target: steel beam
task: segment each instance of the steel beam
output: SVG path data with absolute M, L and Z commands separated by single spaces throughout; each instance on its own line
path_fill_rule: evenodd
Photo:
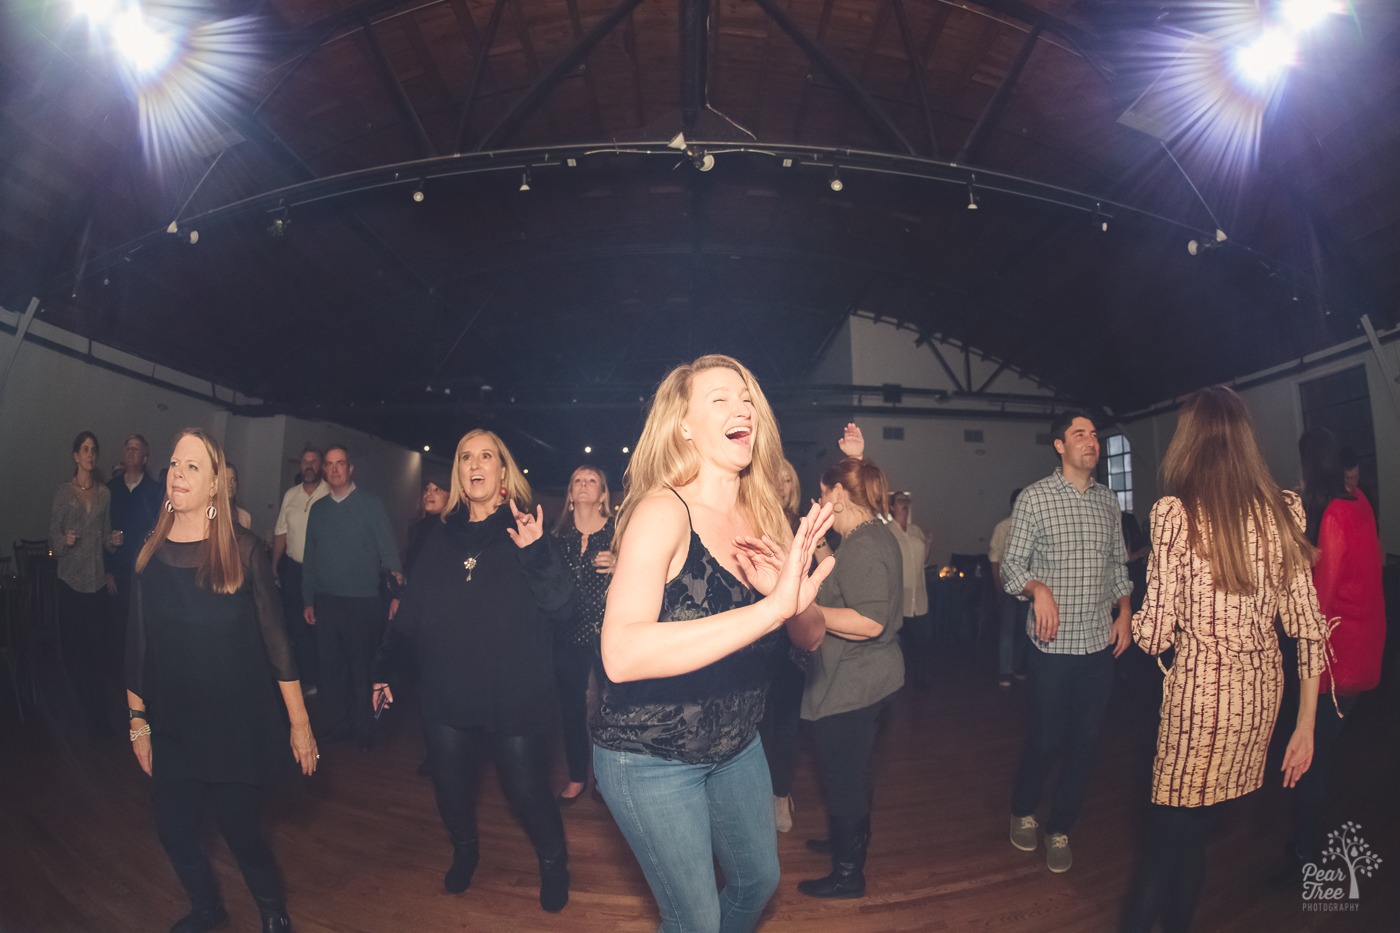
M 1043 26 L 1038 22 L 1028 34 L 1010 69 L 986 106 L 954 161 L 958 164 L 968 164 L 977 158 L 985 135 L 998 121 L 1043 30 Z
M 399 113 L 412 132 L 420 157 L 431 158 L 438 154 L 420 119 L 381 45 L 370 21 L 366 17 L 360 24 L 373 63 L 381 81 L 389 91 Z
M 930 157 L 938 158 L 938 147 L 927 90 L 923 78 L 923 60 L 916 46 L 909 23 L 903 0 L 890 0 L 893 6 L 909 66 L 911 80 L 915 87 L 928 141 Z
M 557 62 L 539 77 L 477 146 L 474 151 L 483 151 L 496 148 L 501 142 L 510 137 L 556 85 L 582 62 L 598 43 L 631 13 L 642 0 L 623 0 L 620 4 L 602 19 Z
M 684 132 L 693 132 L 700 114 L 706 107 L 706 88 L 708 61 L 709 0 L 680 0 L 680 92 L 682 127 Z
M 803 32 L 801 28 L 775 0 L 755 0 L 756 4 L 801 48 L 815 66 L 827 75 L 849 99 L 880 137 L 889 145 L 911 155 L 916 151 L 891 120 L 870 95 L 840 64 Z
M 454 151 L 459 152 L 466 150 L 467 134 L 470 119 L 474 109 L 489 60 L 490 50 L 494 43 L 507 0 L 496 0 L 489 18 L 485 34 L 477 51 L 477 59 L 459 122 Z

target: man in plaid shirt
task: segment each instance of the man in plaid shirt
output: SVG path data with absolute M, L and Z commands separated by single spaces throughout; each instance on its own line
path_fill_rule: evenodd
M 1089 771 L 1113 683 L 1113 661 L 1130 645 L 1130 594 L 1118 501 L 1114 493 L 1093 480 L 1100 448 L 1095 425 L 1087 412 L 1068 410 L 1055 418 L 1050 430 L 1061 464 L 1052 475 L 1025 488 L 1013 508 L 1011 536 L 1000 568 L 1005 592 L 1031 602 L 1026 628 L 1033 714 L 1013 789 L 1010 839 L 1016 848 L 1034 852 L 1038 842 L 1036 814 L 1047 772 L 1058 752 L 1064 751 L 1063 769 L 1046 826 L 1047 866 L 1054 872 L 1066 872 L 1073 863 L 1068 835 L 1082 805 Z

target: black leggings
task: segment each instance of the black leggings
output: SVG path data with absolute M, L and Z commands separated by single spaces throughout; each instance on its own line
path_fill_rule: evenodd
M 570 782 L 584 783 L 588 778 L 592 756 L 592 747 L 588 722 L 587 695 L 590 673 L 600 666 L 597 648 L 561 642 L 555 644 L 555 670 L 561 706 L 563 735 Z
M 777 661 L 767 695 L 764 714 L 760 724 L 760 732 L 769 767 L 773 796 L 787 798 L 791 793 L 800 737 L 800 710 L 805 681 L 805 672 L 784 652 Z
M 502 790 L 540 857 L 553 859 L 565 854 L 565 839 L 559 807 L 549 787 L 547 739 L 539 735 L 501 735 L 482 728 L 463 729 L 425 720 L 424 727 L 429 769 L 441 817 L 454 845 L 472 846 L 478 843 L 475 803 L 476 780 L 482 755 L 489 749 L 493 755 Z
M 250 890 L 261 909 L 268 911 L 280 909 L 282 901 L 281 887 L 273 854 L 263 839 L 260 828 L 260 788 L 256 785 L 237 783 L 211 783 L 193 779 L 154 781 L 152 798 L 159 838 L 195 910 L 214 909 L 220 902 L 218 888 L 208 860 L 200 844 L 201 813 L 207 803 L 213 811 L 220 831 L 236 859 Z
M 812 721 L 811 731 L 829 819 L 834 833 L 837 827 L 853 827 L 869 819 L 873 800 L 871 761 L 880 715 L 890 702 L 888 697 L 866 707 L 828 716 Z
M 1185 933 L 1190 927 L 1203 881 L 1206 843 L 1216 807 L 1174 807 L 1153 805 L 1145 835 L 1147 842 L 1125 905 L 1120 929 L 1122 933 L 1150 933 L 1160 917 L 1164 933 Z
M 62 643 L 68 672 L 89 730 L 95 735 L 110 728 L 109 719 L 115 692 L 109 696 L 108 674 L 114 648 L 107 612 L 106 593 L 101 590 L 91 593 L 77 591 L 63 581 L 58 582 L 58 606 L 62 629 Z

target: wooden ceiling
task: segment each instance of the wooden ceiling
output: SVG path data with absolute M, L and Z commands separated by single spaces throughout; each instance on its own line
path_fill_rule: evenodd
M 1357 334 L 1360 314 L 1387 325 L 1400 292 L 1400 189 L 1390 168 L 1400 156 L 1400 4 L 1362 0 L 1308 37 L 1286 82 L 1268 99 L 1243 95 L 1219 66 L 1226 48 L 1257 32 L 1269 4 L 1170 0 L 708 0 L 193 0 L 145 9 L 182 36 L 182 52 L 159 82 L 128 81 L 100 35 L 62 3 L 23 0 L 6 6 L 0 61 L 0 303 L 18 310 L 36 295 L 50 321 L 266 400 L 280 410 L 320 412 L 409 441 L 437 423 L 451 437 L 467 419 L 548 434 L 588 402 L 631 431 L 637 400 L 673 362 L 715 349 L 737 354 L 777 388 L 797 383 L 840 322 L 857 310 L 902 323 L 1032 374 L 1063 397 L 1125 413 L 1200 385 L 1285 362 Z M 1192 257 L 1186 241 L 1212 242 L 1218 226 L 1229 240 Z M 666 148 L 683 131 L 690 151 Z

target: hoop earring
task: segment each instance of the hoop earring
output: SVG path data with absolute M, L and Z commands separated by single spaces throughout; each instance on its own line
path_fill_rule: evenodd
M 166 512 L 173 513 L 173 503 L 168 499 L 164 503 L 164 508 Z
M 206 511 L 207 518 L 212 521 L 217 517 L 217 508 L 212 504 L 210 504 Z

